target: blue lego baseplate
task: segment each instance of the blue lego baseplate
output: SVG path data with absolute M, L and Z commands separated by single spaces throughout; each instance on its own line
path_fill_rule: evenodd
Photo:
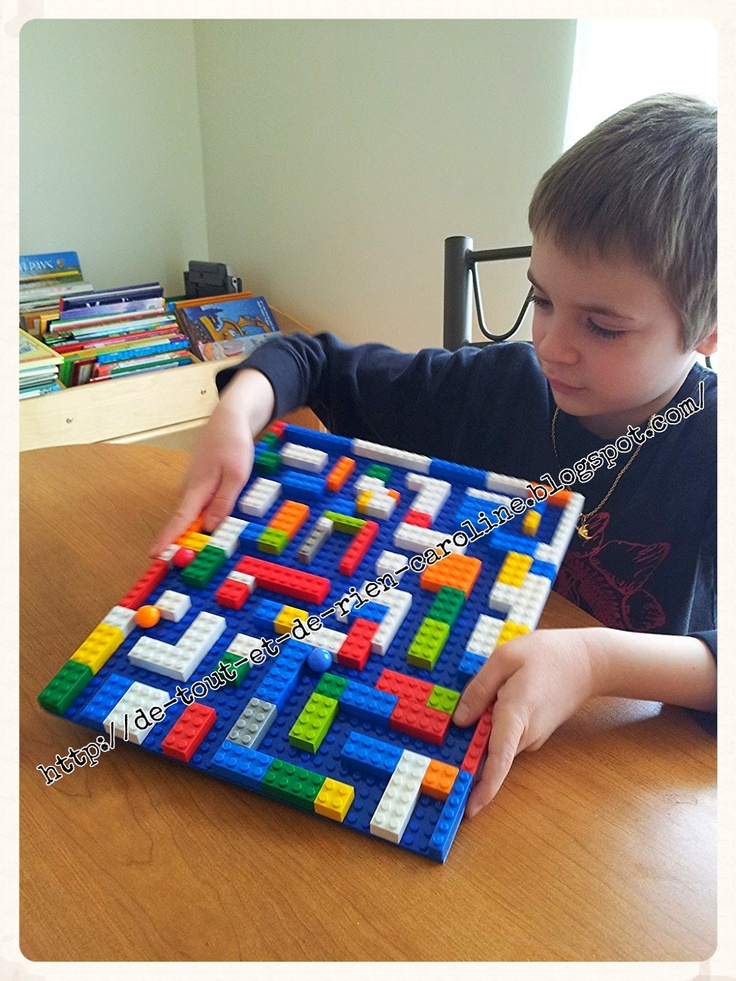
M 195 525 L 157 559 L 127 595 L 97 626 L 38 697 L 45 709 L 92 729 L 130 739 L 146 749 L 440 862 L 446 859 L 487 746 L 490 711 L 473 728 L 458 728 L 450 719 L 461 690 L 500 643 L 535 627 L 584 503 L 576 494 L 368 443 L 275 422 L 257 447 L 254 471 L 231 516 L 210 535 Z M 141 626 L 134 617 L 143 606 L 155 607 L 153 626 Z

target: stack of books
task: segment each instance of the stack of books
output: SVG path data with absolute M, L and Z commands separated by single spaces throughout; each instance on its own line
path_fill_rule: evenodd
M 171 303 L 182 331 L 189 339 L 191 352 L 201 361 L 210 361 L 228 358 L 242 358 L 250 354 L 260 344 L 279 334 L 278 325 L 264 297 L 245 292 L 189 299 Z
M 36 337 L 41 337 L 45 332 L 48 322 L 58 317 L 60 299 L 67 296 L 92 290 L 92 285 L 84 280 L 77 252 L 70 251 L 19 256 L 20 328 Z
M 20 328 L 19 363 L 19 390 L 21 399 L 37 396 L 59 390 L 61 386 L 58 381 L 59 371 L 59 365 L 63 362 L 63 358 L 27 332 Z
M 60 371 L 61 382 L 67 387 L 90 383 L 97 383 L 121 377 L 192 363 L 188 339 L 180 330 L 176 317 L 168 310 L 162 287 L 158 282 L 105 290 L 77 293 L 60 298 L 56 319 L 48 322 L 43 338 L 47 346 L 62 357 L 63 361 Z

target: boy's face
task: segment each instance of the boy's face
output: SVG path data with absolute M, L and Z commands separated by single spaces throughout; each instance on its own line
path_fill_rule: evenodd
M 625 433 L 629 424 L 641 425 L 674 396 L 695 360 L 695 351 L 682 351 L 682 328 L 659 283 L 628 259 L 604 259 L 594 254 L 583 258 L 567 255 L 551 239 L 543 235 L 535 237 L 528 276 L 534 287 L 533 344 L 541 367 L 550 384 L 556 403 L 564 412 L 578 417 L 587 429 L 607 439 Z

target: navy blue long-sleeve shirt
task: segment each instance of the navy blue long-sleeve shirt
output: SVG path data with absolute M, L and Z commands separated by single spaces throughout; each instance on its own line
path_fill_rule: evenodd
M 220 372 L 217 383 L 221 390 L 239 367 L 255 367 L 269 379 L 276 395 L 276 416 L 307 404 L 332 433 L 365 439 L 470 466 L 532 480 L 557 473 L 610 442 L 587 431 L 575 417 L 559 412 L 556 434 L 559 462 L 550 435 L 555 402 L 530 344 L 510 342 L 453 352 L 437 348 L 406 355 L 381 344 L 346 345 L 331 334 L 298 335 L 271 339 L 238 366 Z M 688 397 L 701 408 L 647 440 L 604 506 L 589 521 L 590 539 L 574 535 L 554 589 L 611 628 L 701 637 L 716 656 L 716 373 L 696 364 L 661 416 Z M 571 485 L 586 497 L 586 513 L 600 503 L 630 455 L 621 455 L 612 470 L 601 466 L 590 481 Z

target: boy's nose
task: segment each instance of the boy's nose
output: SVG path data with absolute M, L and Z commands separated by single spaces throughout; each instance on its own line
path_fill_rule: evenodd
M 578 353 L 569 330 L 561 323 L 547 325 L 538 337 L 537 353 L 545 362 L 572 364 L 578 359 Z

